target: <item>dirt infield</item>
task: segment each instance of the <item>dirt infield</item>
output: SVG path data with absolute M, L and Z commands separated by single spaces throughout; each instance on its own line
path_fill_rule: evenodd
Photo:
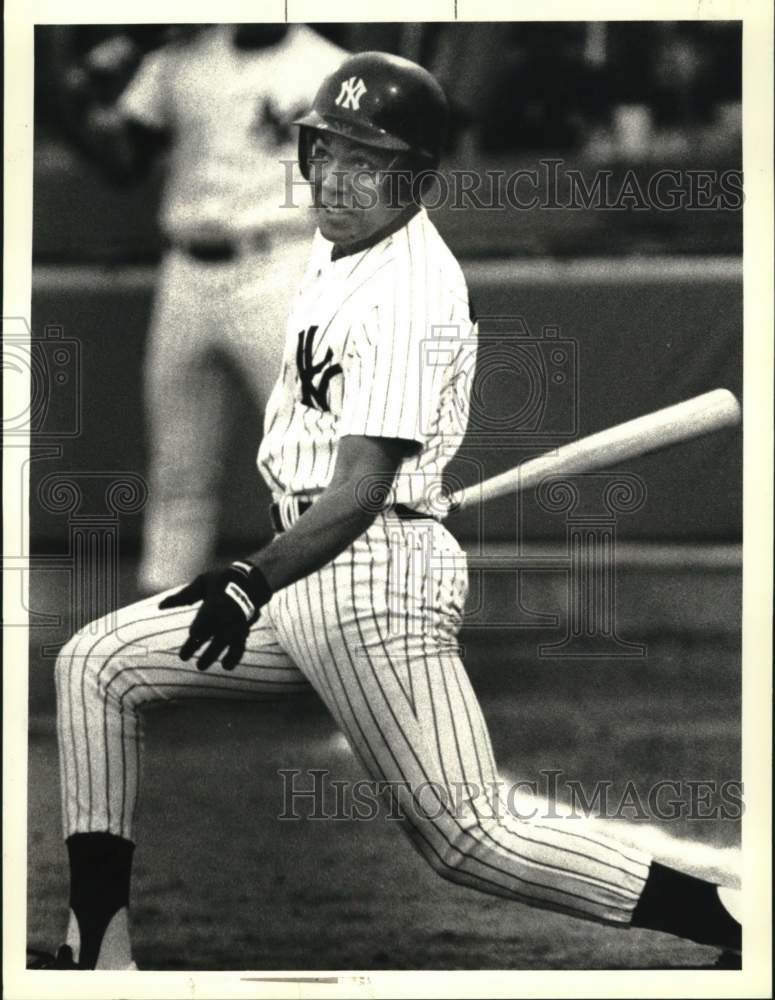
M 329 768 L 331 779 L 359 779 L 358 764 L 316 700 L 305 698 L 292 704 L 181 706 L 148 712 L 143 792 L 138 820 L 133 915 L 136 955 L 141 968 L 206 970 L 695 968 L 709 965 L 716 952 L 656 933 L 614 930 L 534 910 L 441 881 L 409 847 L 396 824 L 383 815 L 368 823 L 347 819 L 279 821 L 284 806 L 282 769 Z M 515 649 L 469 644 L 467 663 L 490 724 L 498 762 L 507 781 L 536 780 L 542 789 L 548 769 L 591 790 L 596 782 L 611 782 L 609 801 L 624 819 L 636 819 L 637 809 L 621 808 L 629 780 L 643 800 L 656 781 L 679 781 L 686 809 L 688 782 L 739 779 L 739 653 L 733 640 L 673 636 L 651 641 L 648 657 L 636 663 L 535 663 Z M 50 714 L 33 717 L 30 746 L 28 941 L 49 946 L 60 940 L 67 891 L 65 853 L 61 843 L 55 738 Z M 735 844 L 740 823 L 722 818 L 684 818 L 661 824 L 664 831 L 706 843 Z

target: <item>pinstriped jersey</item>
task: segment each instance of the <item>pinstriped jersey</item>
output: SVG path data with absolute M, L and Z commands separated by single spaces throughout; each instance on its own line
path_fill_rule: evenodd
M 280 375 L 267 405 L 264 436 L 258 454 L 258 467 L 276 499 L 288 493 L 313 495 L 327 486 L 332 479 L 340 438 L 349 435 L 400 438 L 415 442 L 416 450 L 399 465 L 393 501 L 435 513 L 442 472 L 459 447 L 468 417 L 470 383 L 475 354 L 476 323 L 471 320 L 466 284 L 461 268 L 422 208 L 404 226 L 358 252 L 332 258 L 333 244 L 316 231 L 307 272 L 291 309 Z

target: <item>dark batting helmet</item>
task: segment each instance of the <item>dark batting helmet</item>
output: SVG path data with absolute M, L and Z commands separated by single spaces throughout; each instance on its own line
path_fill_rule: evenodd
M 438 165 L 446 133 L 448 113 L 447 102 L 442 88 L 431 74 L 419 65 L 402 57 L 375 51 L 349 56 L 321 85 L 309 113 L 293 123 L 299 125 L 299 164 L 303 176 L 309 180 L 308 157 L 313 130 L 341 135 L 363 144 L 406 154 L 406 161 L 418 169 L 435 169 Z

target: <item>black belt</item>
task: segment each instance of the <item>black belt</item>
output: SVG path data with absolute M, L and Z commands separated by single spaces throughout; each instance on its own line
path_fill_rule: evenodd
M 238 258 L 245 249 L 266 250 L 270 249 L 270 237 L 264 230 L 246 235 L 240 239 L 196 239 L 188 240 L 170 239 L 166 241 L 167 245 L 180 250 L 197 260 L 206 263 L 225 263 Z
M 435 520 L 432 514 L 419 512 L 403 504 L 397 504 L 387 509 L 386 513 L 391 514 L 402 520 Z M 282 522 L 279 503 L 272 503 L 270 507 L 270 515 L 273 526 L 277 533 L 281 533 L 286 530 Z M 312 501 L 300 500 L 296 504 L 299 517 L 307 511 L 313 505 Z

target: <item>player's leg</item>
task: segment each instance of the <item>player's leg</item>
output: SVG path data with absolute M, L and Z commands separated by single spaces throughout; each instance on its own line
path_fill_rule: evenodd
M 187 635 L 195 607 L 159 611 L 159 594 L 123 609 L 81 630 L 62 648 L 56 663 L 57 717 L 64 829 L 71 868 L 71 915 L 67 941 L 85 967 L 120 968 L 131 962 L 127 910 L 133 843 L 132 821 L 138 792 L 141 744 L 141 710 L 150 703 L 192 698 L 244 698 L 268 700 L 309 690 L 308 682 L 281 649 L 267 616 L 262 616 L 251 631 L 243 660 L 234 671 L 198 671 L 195 662 L 182 662 L 176 654 Z
M 561 820 L 522 820 L 510 814 L 496 770 L 486 724 L 454 644 L 466 593 L 456 542 L 442 528 L 393 523 L 394 545 L 385 534 L 387 522 L 379 520 L 351 549 L 351 558 L 340 558 L 316 575 L 277 595 L 274 617 L 284 646 L 310 668 L 310 675 L 374 779 L 388 783 L 405 814 L 407 832 L 437 873 L 452 881 L 538 907 L 625 927 L 635 922 L 709 943 L 732 946 L 739 942 L 739 928 L 719 903 L 715 887 L 653 864 L 649 856 L 596 833 L 580 833 Z
M 627 920 L 647 873 L 647 862 L 635 852 L 625 853 L 604 843 L 587 845 L 552 831 L 517 829 L 494 800 L 497 781 L 488 734 L 476 700 L 454 647 L 455 631 L 449 624 L 461 614 L 464 592 L 459 575 L 441 564 L 456 557 L 454 543 L 442 528 L 382 520 L 354 545 L 352 561 L 339 559 L 316 576 L 276 595 L 286 612 L 275 617 L 287 648 L 313 666 L 312 678 L 375 780 L 389 782 L 402 808 L 415 843 L 440 874 L 459 882 L 521 901 L 602 919 Z M 293 624 L 311 616 L 313 627 L 293 634 Z M 435 551 L 419 551 L 435 542 Z M 387 531 L 397 534 L 391 545 Z M 325 644 L 314 638 L 325 634 Z
M 406 804 L 415 810 L 411 833 L 435 870 L 445 878 L 540 907 L 622 927 L 637 926 L 661 930 L 704 943 L 729 948 L 740 948 L 740 927 L 723 904 L 717 886 L 658 864 L 637 848 L 624 846 L 618 839 L 565 819 L 523 817 L 513 814 L 506 787 L 498 777 L 485 720 L 459 656 L 441 649 L 429 653 L 427 648 L 422 657 L 427 683 L 418 685 L 417 719 L 436 745 L 424 762 L 420 748 L 409 756 L 423 771 L 420 782 L 433 782 L 433 793 L 425 795 L 431 822 L 424 823 L 423 802 L 416 798 Z
M 222 446 L 227 398 L 225 374 L 209 357 L 217 303 L 218 265 L 197 263 L 178 250 L 167 253 L 160 272 L 144 363 L 144 394 L 150 457 L 149 494 L 143 533 L 143 548 L 138 577 L 142 591 L 155 594 L 179 581 L 192 578 L 211 562 L 215 542 Z

